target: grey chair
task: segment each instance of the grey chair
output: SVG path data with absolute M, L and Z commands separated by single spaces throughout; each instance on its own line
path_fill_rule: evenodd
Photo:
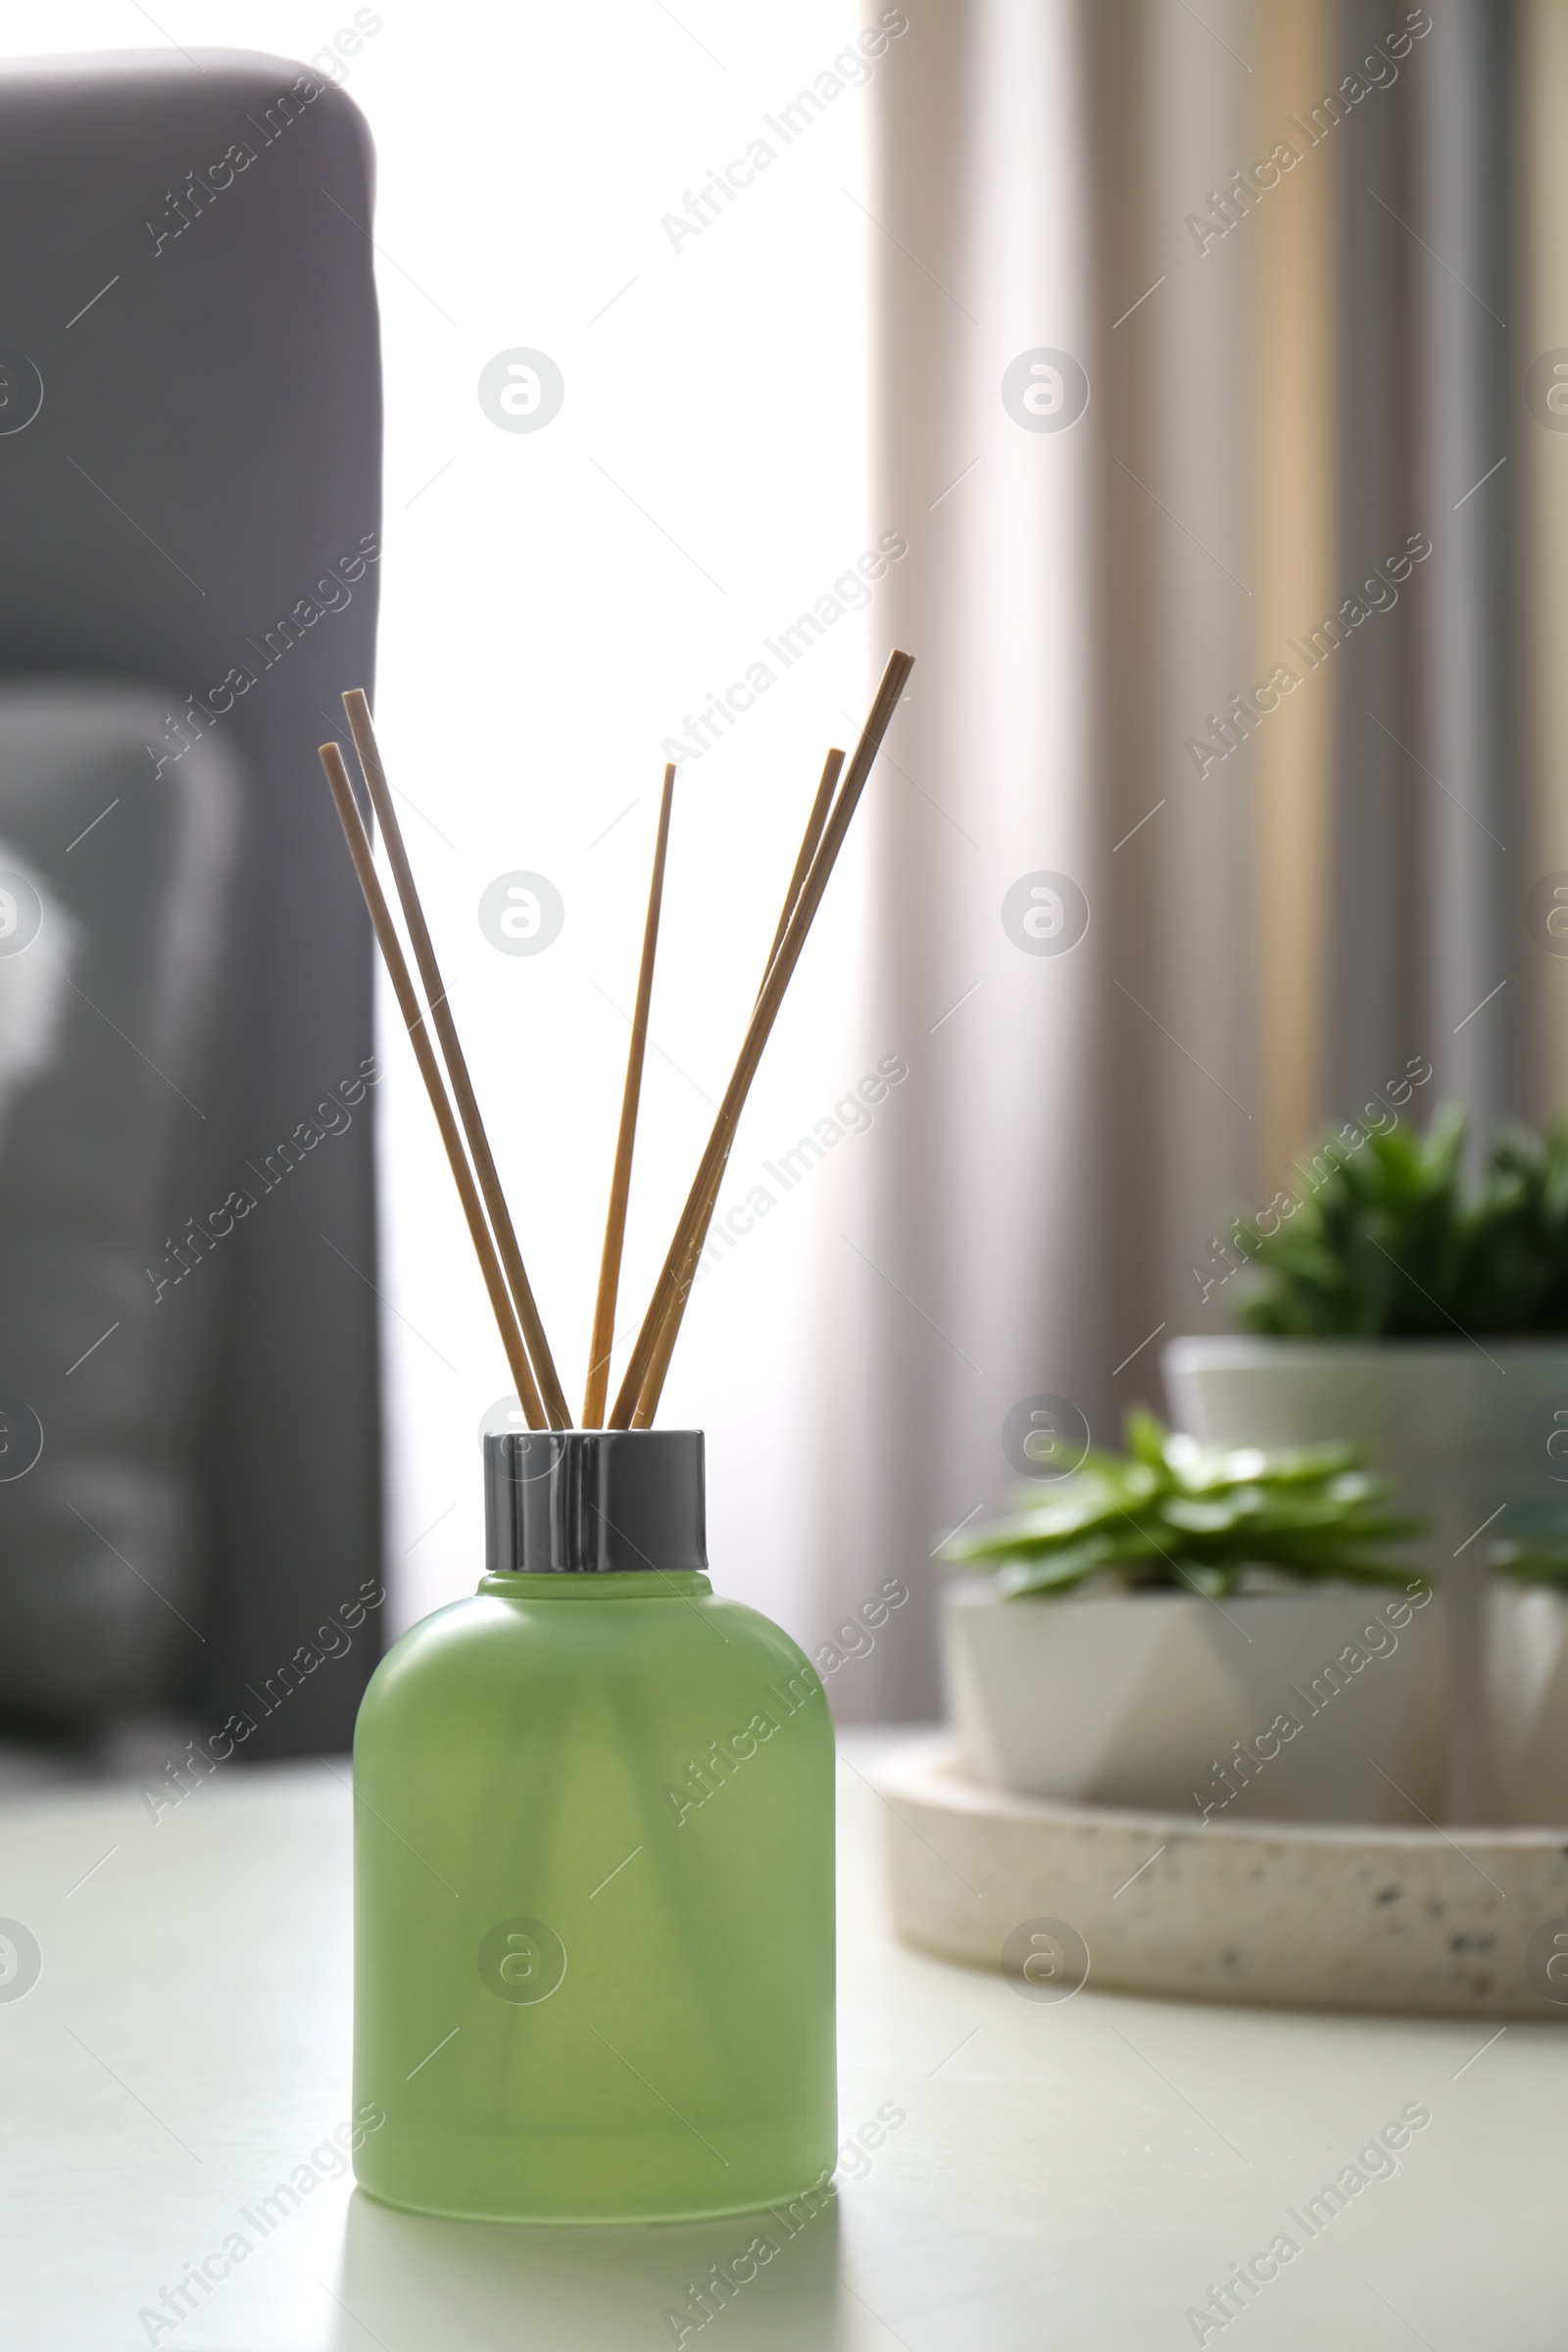
M 293 63 L 226 51 L 163 51 L 11 66 L 0 74 L 0 1728 L 88 1737 L 134 1715 L 177 1712 L 216 1732 L 236 1711 L 255 1724 L 243 1753 L 285 1754 L 345 1745 L 378 1638 L 381 1560 L 369 935 L 315 748 L 342 727 L 339 691 L 372 681 L 380 531 L 380 384 L 371 241 L 372 149 L 358 110 Z M 317 1629 L 360 1608 L 358 1630 L 327 1658 Z

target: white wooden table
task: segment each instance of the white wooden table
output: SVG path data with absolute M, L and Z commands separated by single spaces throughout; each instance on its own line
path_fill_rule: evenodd
M 698 2329 L 688 2289 L 746 2252 L 754 2221 L 630 2231 L 538 2231 L 437 2223 L 377 2207 L 337 2174 L 333 2131 L 348 2119 L 350 1796 L 346 1764 L 230 1772 L 153 1825 L 131 1786 L 34 1795 L 0 1809 L 0 1913 L 31 1930 L 43 1967 L 25 1997 L 0 2000 L 0 2340 L 9 2352 L 115 2352 L 153 2341 L 185 2352 L 488 2352 L 488 2347 L 645 2347 L 684 2342 L 808 2351 L 1132 2352 L 1202 2342 L 1351 2352 L 1559 2352 L 1568 2336 L 1568 2030 L 1513 2025 L 1488 2045 L 1486 2027 L 1203 2008 L 1084 1991 L 1060 2005 L 1025 2000 L 1001 1979 L 928 1960 L 892 1942 L 883 1920 L 880 1803 L 863 1779 L 873 1745 L 849 1739 L 841 1761 L 841 2114 L 845 2140 L 884 2110 L 903 2113 L 837 2196 Z M 1319 2209 L 1316 2232 L 1292 2218 L 1408 2107 L 1429 2112 L 1384 2176 Z M 1299 2249 L 1221 2328 L 1185 2316 L 1283 2231 Z M 204 2261 L 218 2280 L 175 2327 L 138 2317 Z M 262 2233 L 254 2219 L 280 2180 L 314 2184 Z

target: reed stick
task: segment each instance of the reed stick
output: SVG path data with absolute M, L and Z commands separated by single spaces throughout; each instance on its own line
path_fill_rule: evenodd
M 340 748 L 335 742 L 319 747 L 319 755 L 376 935 L 438 1125 L 519 1399 L 530 1428 L 546 1427 L 545 1415 L 510 1296 L 429 1037 L 388 906 L 376 874 L 369 839 L 358 807 Z
M 760 986 L 765 986 L 767 975 L 778 953 L 823 833 L 845 758 L 842 750 L 829 749 L 787 890 L 781 913 L 769 951 Z
M 560 1429 L 571 1426 L 571 1413 L 561 1385 L 524 1265 L 461 1044 L 385 774 L 367 696 L 356 688 L 342 695 L 350 728 L 387 853 L 436 1033 L 449 1073 L 454 1098 L 549 1426 Z
M 660 1327 L 631 1426 L 637 1428 L 650 1426 L 655 1416 L 695 1277 L 731 1154 L 728 1144 L 709 1191 L 677 1289 L 665 1300 Z M 829 751 L 808 816 L 763 973 L 763 986 L 784 936 L 823 831 L 844 759 L 842 750 Z
M 753 1011 L 737 1061 L 618 1391 L 608 1426 L 629 1427 L 639 1404 L 667 1302 L 678 1296 L 703 1209 L 714 1185 L 779 1008 L 880 745 L 913 663 L 912 657 L 895 650 L 888 662 L 797 901 Z
M 583 1428 L 602 1428 L 608 1384 L 653 982 L 676 766 L 667 764 L 664 772 L 640 964 L 592 1332 L 582 1418 Z

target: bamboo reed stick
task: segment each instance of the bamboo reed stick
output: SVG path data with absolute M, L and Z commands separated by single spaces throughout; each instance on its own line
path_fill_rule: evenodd
M 827 755 L 787 890 L 781 913 L 769 951 L 759 995 L 777 955 L 822 836 L 846 755 L 838 749 L 831 749 Z
M 518 1397 L 530 1428 L 546 1427 L 545 1415 L 511 1299 L 425 1024 L 384 894 L 375 871 L 371 847 L 338 744 L 320 746 L 320 757 L 370 916 L 442 1137 Z
M 728 1165 L 730 1152 L 728 1144 L 711 1182 L 677 1289 L 666 1298 L 656 1343 L 631 1425 L 636 1429 L 653 1424 L 694 1279 Z M 763 973 L 764 986 L 822 834 L 844 760 L 842 750 L 829 751 L 808 816 Z
M 385 774 L 368 702 L 363 690 L 353 689 L 341 698 L 383 839 L 459 1114 L 544 1409 L 552 1428 L 569 1428 L 572 1416 L 561 1385 L 524 1265 L 461 1044 Z
M 773 1023 L 875 758 L 913 663 L 912 658 L 897 650 L 891 656 L 779 947 L 758 999 L 737 1061 L 618 1391 L 608 1426 L 629 1427 L 639 1403 L 666 1303 L 680 1289 L 696 1230 L 727 1151 Z
M 583 1428 L 602 1428 L 606 1401 L 652 991 L 675 773 L 673 763 L 664 769 L 651 881 L 591 1340 L 582 1420 Z

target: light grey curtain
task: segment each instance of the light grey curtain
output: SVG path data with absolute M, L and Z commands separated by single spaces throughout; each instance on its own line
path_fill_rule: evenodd
M 1424 1105 L 1457 1094 L 1486 1125 L 1528 1102 L 1521 909 L 1531 858 L 1516 765 L 1515 488 L 1521 357 L 1508 327 L 1516 67 L 1511 11 L 1460 4 L 1412 36 L 1406 9 L 1255 0 L 916 0 L 878 83 L 876 514 L 909 539 L 883 611 L 919 664 L 873 801 L 872 1024 L 910 1063 L 903 1100 L 848 1175 L 822 1336 L 822 1602 L 840 1611 L 895 1576 L 914 1594 L 873 1652 L 829 1684 L 844 1716 L 921 1717 L 938 1707 L 934 1545 L 1014 1483 L 1018 1414 L 1111 1441 L 1134 1397 L 1160 1403 L 1159 1348 L 1178 1331 L 1226 1328 L 1229 1293 L 1206 1275 L 1227 1211 L 1262 1207 L 1323 1117 L 1348 1114 L 1417 1056 L 1433 1064 Z M 1384 590 L 1361 586 L 1422 534 L 1432 549 Z M 1032 411 L 1007 384 L 1037 362 L 1049 369 Z M 1033 938 L 1004 906 L 1044 887 Z M 1312 664 L 1310 632 L 1337 613 L 1342 642 Z M 1085 371 L 1089 405 L 1075 416 L 1070 364 Z
M 1479 1129 L 1522 1108 L 1519 898 L 1525 885 L 1515 710 L 1512 430 L 1520 401 L 1509 336 L 1514 12 L 1506 6 L 1446 8 L 1380 107 L 1359 106 L 1340 167 L 1340 535 L 1344 585 L 1351 594 L 1414 533 L 1433 548 L 1390 620 L 1357 628 L 1342 652 L 1335 784 L 1338 961 L 1323 983 L 1333 1009 L 1329 1099 L 1349 1108 L 1412 1054 L 1432 1059 L 1440 1092 L 1470 1103 Z M 1405 12 L 1360 5 L 1346 12 L 1348 54 L 1370 49 Z

